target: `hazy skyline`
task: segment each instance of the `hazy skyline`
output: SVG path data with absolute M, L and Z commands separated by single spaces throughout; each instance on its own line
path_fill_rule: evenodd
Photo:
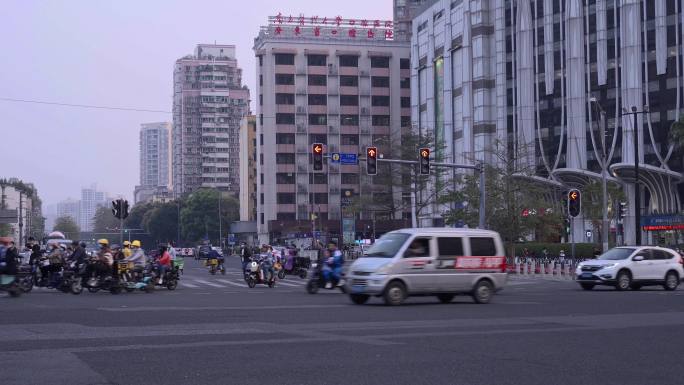
M 139 182 L 139 132 L 141 123 L 172 121 L 173 67 L 175 60 L 194 51 L 198 43 L 236 44 L 238 64 L 243 70 L 243 83 L 249 87 L 254 111 L 255 89 L 255 61 L 252 45 L 260 26 L 267 22 L 267 17 L 279 13 L 297 15 L 341 16 L 345 18 L 392 19 L 392 0 L 334 2 L 330 1 L 294 0 L 286 4 L 270 0 L 254 1 L 122 1 L 110 2 L 71 1 L 47 2 L 10 0 L 3 2 L 3 12 L 0 16 L 0 33 L 3 38 L 3 59 L 0 63 L 0 139 L 3 147 L 0 153 L 0 177 L 16 177 L 35 184 L 44 203 L 52 204 L 67 198 L 80 199 L 80 189 L 96 182 L 98 189 L 113 195 L 123 194 L 132 200 L 133 187 Z M 167 112 L 143 112 L 83 108 L 7 101 L 2 98 L 151 110 Z

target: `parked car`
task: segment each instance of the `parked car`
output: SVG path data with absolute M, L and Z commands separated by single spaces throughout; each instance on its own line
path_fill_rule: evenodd
M 652 285 L 662 285 L 665 290 L 675 290 L 684 276 L 684 270 L 682 257 L 672 249 L 652 246 L 639 246 L 637 247 L 616 247 L 601 255 L 597 259 L 582 262 L 578 265 L 575 271 L 577 283 L 585 290 L 591 290 L 597 285 L 608 285 L 613 286 L 618 290 L 639 289 L 643 286 Z
M 496 291 L 502 289 L 507 280 L 503 243 L 498 233 L 486 230 L 443 228 L 418 228 L 397 230 L 384 235 L 371 246 L 363 257 L 356 259 L 349 268 L 346 277 L 346 291 L 354 303 L 363 304 L 372 296 L 382 297 L 387 305 L 400 305 L 407 296 L 436 296 L 442 304 L 450 302 L 456 294 L 470 294 L 477 303 L 488 303 Z

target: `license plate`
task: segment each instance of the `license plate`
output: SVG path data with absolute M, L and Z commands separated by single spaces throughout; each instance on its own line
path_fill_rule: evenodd
M 360 285 L 353 285 L 352 288 L 352 292 L 357 293 L 363 292 L 365 289 L 365 287 Z
M 592 274 L 590 273 L 585 273 L 581 274 L 580 278 L 586 279 L 590 279 L 592 278 Z

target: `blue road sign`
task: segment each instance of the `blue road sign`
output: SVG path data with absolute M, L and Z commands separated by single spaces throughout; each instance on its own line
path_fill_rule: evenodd
M 355 165 L 358 163 L 357 154 L 351 153 L 340 153 L 340 163 L 342 164 L 351 165 Z
M 330 158 L 332 163 L 340 163 L 340 157 L 341 159 L 340 153 L 331 153 Z

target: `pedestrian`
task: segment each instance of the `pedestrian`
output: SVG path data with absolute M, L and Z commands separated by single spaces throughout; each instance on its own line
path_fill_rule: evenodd
M 564 268 L 566 256 L 565 257 L 565 252 L 562 248 L 559 253 L 559 261 L 562 267 L 563 268 Z
M 19 256 L 16 248 L 12 239 L 8 237 L 2 237 L 0 240 L 0 273 L 8 275 L 17 275 L 17 263 Z
M 243 271 L 246 270 L 246 265 L 250 262 L 252 254 L 251 248 L 247 246 L 245 242 L 242 242 L 242 244 L 240 250 L 240 256 L 242 264 L 242 267 Z
M 172 242 L 170 240 L 168 243 L 168 251 L 171 261 L 175 261 L 177 256 L 175 248 Z

